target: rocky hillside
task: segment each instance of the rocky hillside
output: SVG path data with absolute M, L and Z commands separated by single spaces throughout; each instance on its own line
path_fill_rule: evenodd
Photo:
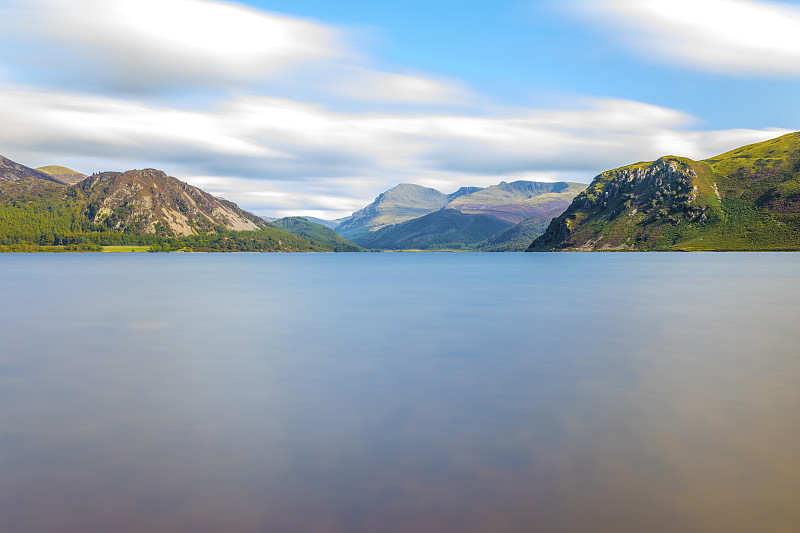
M 742 147 L 703 161 L 671 156 L 664 157 L 654 162 L 638 163 L 603 173 L 596 177 L 587 189 L 576 197 L 568 209 L 551 223 L 546 232 L 531 244 L 530 251 L 556 250 L 800 250 L 800 133 L 793 133 L 772 140 Z
M 23 203 L 35 211 L 69 210 L 77 223 L 95 226 L 115 231 L 172 236 L 183 236 L 209 232 L 218 227 L 236 231 L 256 230 L 265 226 L 265 222 L 228 201 L 216 198 L 200 189 L 153 169 L 100 173 L 87 177 L 63 167 L 44 167 L 40 170 L 35 170 L 0 156 L 0 204 Z M 72 186 L 66 181 L 77 181 Z
M 227 229 L 238 231 L 255 230 L 266 225 L 261 219 L 240 209 L 235 204 L 218 199 L 200 189 L 153 169 L 146 169 L 123 172 L 106 172 L 90 176 L 72 187 L 86 198 L 88 218 L 95 224 L 100 224 L 118 231 L 135 231 L 145 233 L 162 233 L 183 236 L 213 231 L 216 226 L 223 226 Z
M 18 188 L 10 184 L 25 182 L 30 183 L 33 179 L 33 183 L 36 184 L 36 180 L 40 180 L 53 183 L 64 184 L 62 181 L 48 174 L 17 163 L 0 155 L 0 193 L 6 190 L 12 190 Z

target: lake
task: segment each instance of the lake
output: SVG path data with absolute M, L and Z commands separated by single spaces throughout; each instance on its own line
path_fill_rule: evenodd
M 4 533 L 173 532 L 202 533 L 336 533 L 725 532 L 797 532 L 800 520 L 800 254 L 609 253 L 589 254 L 366 253 L 358 254 L 0 254 L 0 530 Z

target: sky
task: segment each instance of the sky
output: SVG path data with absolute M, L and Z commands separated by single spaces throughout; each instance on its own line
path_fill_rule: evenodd
M 30 167 L 59 164 L 85 173 L 155 167 L 265 217 L 299 215 L 333 219 L 348 215 L 398 183 L 416 183 L 448 193 L 467 185 L 483 186 L 520 179 L 588 182 L 602 171 L 667 155 L 703 158 L 800 129 L 800 2 L 748 0 L 537 0 L 367 2 L 359 0 L 253 0 L 234 2 L 205 0 L 0 0 L 0 154 Z

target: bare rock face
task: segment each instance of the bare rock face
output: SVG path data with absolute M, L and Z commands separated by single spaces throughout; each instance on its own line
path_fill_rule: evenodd
M 222 226 L 231 230 L 256 230 L 266 224 L 257 217 L 244 211 L 234 204 L 217 198 L 199 189 L 155 169 L 145 169 L 123 172 L 106 172 L 90 176 L 74 186 L 87 196 L 89 218 L 96 224 L 101 224 L 119 231 L 132 230 L 147 233 L 170 233 L 180 236 L 213 231 L 215 227 Z

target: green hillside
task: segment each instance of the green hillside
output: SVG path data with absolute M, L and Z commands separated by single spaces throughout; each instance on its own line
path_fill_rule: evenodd
M 344 238 L 331 229 L 320 224 L 312 222 L 303 217 L 287 217 L 271 222 L 269 225 L 299 236 L 308 238 L 319 243 L 323 243 L 331 247 L 332 251 L 343 252 L 353 252 L 362 251 L 362 249 Z
M 485 243 L 480 246 L 480 251 L 495 252 L 522 252 L 526 250 L 532 241 L 544 233 L 552 219 L 560 214 L 564 209 L 558 209 L 551 212 L 546 212 L 536 216 L 523 220 L 518 224 L 489 237 Z
M 546 232 L 532 243 L 529 250 L 794 250 L 800 250 L 800 133 L 793 133 L 772 140 L 742 147 L 703 161 L 671 156 L 664 157 L 654 162 L 638 163 L 603 173 L 596 178 L 584 192 L 577 196 L 569 208 L 550 224 Z
M 450 209 L 443 209 L 421 217 L 386 227 L 370 232 L 360 240 L 365 248 L 389 250 L 417 249 L 430 250 L 472 250 L 491 236 L 511 226 L 509 222 L 487 215 L 473 215 Z

